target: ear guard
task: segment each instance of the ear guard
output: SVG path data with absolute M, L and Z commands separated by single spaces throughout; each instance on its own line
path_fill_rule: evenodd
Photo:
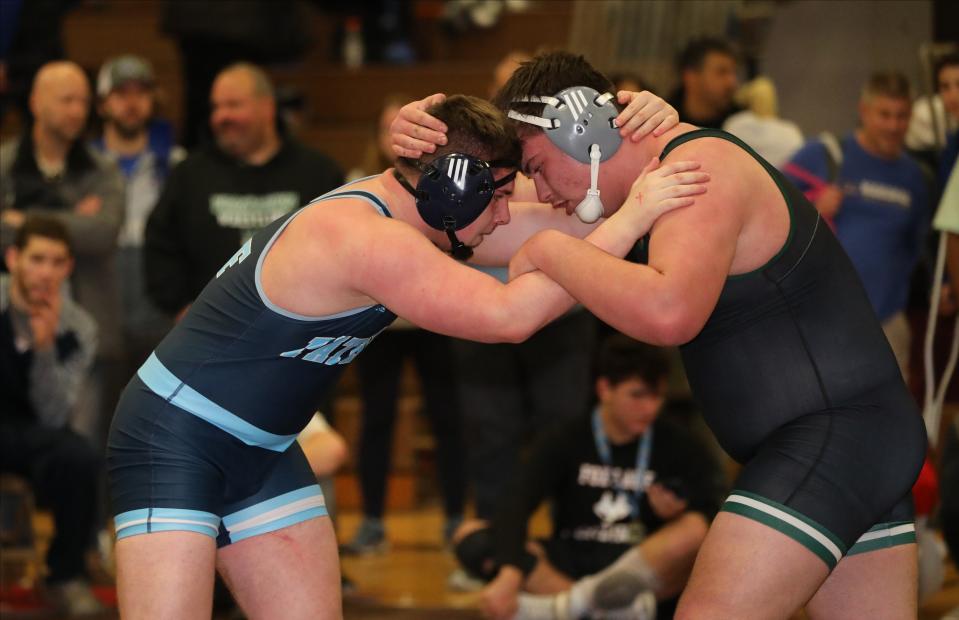
M 394 176 L 413 197 L 420 216 L 432 228 L 445 231 L 451 242 L 451 252 L 456 259 L 466 260 L 472 256 L 472 250 L 456 237 L 455 232 L 469 226 L 488 207 L 496 189 L 512 182 L 516 174 L 515 170 L 497 181 L 493 175 L 493 168 L 515 168 L 515 163 L 499 161 L 488 162 L 466 154 L 454 153 L 442 156 L 426 165 L 410 162 L 422 172 L 415 189 L 399 172 L 394 170 Z
M 541 127 L 549 139 L 562 151 L 582 163 L 590 163 L 591 185 L 583 201 L 576 207 L 575 212 L 582 221 L 590 223 L 600 218 L 604 212 L 598 187 L 598 175 L 599 163 L 608 159 L 615 154 L 622 142 L 615 120 L 619 113 L 612 102 L 614 96 L 609 93 L 600 94 L 590 87 L 574 86 L 560 91 L 555 97 L 545 96 L 526 97 L 512 103 L 545 103 L 542 116 L 521 113 L 515 110 L 508 110 L 509 118 Z

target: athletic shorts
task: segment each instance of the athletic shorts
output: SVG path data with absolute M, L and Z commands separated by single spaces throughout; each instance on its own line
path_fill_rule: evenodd
M 282 452 L 248 444 L 218 427 L 177 406 L 150 390 L 138 376 L 134 376 L 122 395 L 111 427 L 107 451 L 109 482 L 118 539 L 140 534 L 163 531 L 192 531 L 214 537 L 220 547 L 254 536 L 270 532 L 327 514 L 323 495 L 298 442 L 294 441 Z
M 802 416 L 772 432 L 745 465 L 722 510 L 745 516 L 774 528 L 800 543 L 821 558 L 831 570 L 845 556 L 915 542 L 911 489 L 922 466 L 926 448 L 925 428 L 910 394 L 900 385 L 890 385 L 860 402 Z

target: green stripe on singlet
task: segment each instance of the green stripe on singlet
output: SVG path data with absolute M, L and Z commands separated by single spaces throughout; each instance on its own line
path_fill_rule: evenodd
M 894 522 L 879 524 L 873 527 L 857 540 L 847 553 L 848 556 L 906 544 L 916 543 L 915 523 L 911 522 Z
M 779 531 L 801 544 L 823 560 L 831 570 L 840 560 L 845 552 L 845 547 L 841 541 L 826 528 L 791 508 L 755 494 L 736 489 L 727 499 L 721 510 L 752 519 Z

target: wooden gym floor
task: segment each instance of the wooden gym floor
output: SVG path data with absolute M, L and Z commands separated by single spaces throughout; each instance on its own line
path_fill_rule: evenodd
M 446 577 L 457 566 L 452 555 L 441 543 L 442 511 L 437 507 L 386 514 L 385 520 L 390 549 L 384 554 L 342 558 L 342 571 L 357 584 L 357 592 L 345 598 L 345 616 L 347 620 L 426 618 L 481 618 L 476 611 L 477 594 L 451 592 L 446 585 Z M 954 567 L 949 565 L 944 589 L 925 603 L 920 610 L 919 620 L 940 620 L 951 610 L 959 606 L 959 575 Z M 359 513 L 351 512 L 339 515 L 338 535 L 342 543 L 349 540 L 360 521 Z M 542 510 L 533 521 L 533 530 L 546 531 L 546 516 Z
M 447 577 L 456 567 L 455 559 L 442 543 L 443 516 L 439 506 L 393 512 L 387 514 L 385 521 L 390 547 L 386 553 L 342 558 L 342 570 L 357 586 L 356 591 L 344 597 L 344 613 L 346 620 L 464 620 L 481 618 L 476 609 L 477 593 L 452 592 L 447 586 Z M 959 606 L 959 575 L 951 565 L 947 570 L 945 588 L 921 606 L 919 620 L 942 620 L 947 612 Z M 357 511 L 349 511 L 340 514 L 337 533 L 342 543 L 351 538 L 361 518 Z M 8 608 L 0 607 L 0 617 L 6 620 L 59 618 L 56 614 L 33 611 L 27 614 L 14 613 Z M 38 543 L 45 548 L 52 532 L 52 524 L 44 515 L 37 519 Z M 533 520 L 533 533 L 545 532 L 546 518 L 543 510 Z M 115 612 L 100 616 L 103 620 L 117 618 Z M 217 615 L 218 620 L 231 620 L 237 616 Z

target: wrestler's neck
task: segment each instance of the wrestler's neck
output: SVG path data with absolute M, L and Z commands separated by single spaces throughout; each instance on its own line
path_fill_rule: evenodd
M 687 123 L 681 123 L 659 136 L 648 135 L 636 143 L 631 140 L 624 140 L 616 156 L 603 165 L 611 165 L 612 176 L 616 183 L 620 185 L 619 189 L 623 196 L 627 194 L 632 185 L 652 158 L 660 156 L 663 150 L 669 142 L 681 135 L 699 129 L 695 126 Z
M 387 203 L 393 218 L 404 222 L 419 230 L 422 234 L 435 243 L 441 243 L 446 239 L 443 233 L 430 227 L 420 216 L 413 197 L 400 183 L 394 176 L 394 169 L 390 168 L 371 181 L 381 188 L 381 196 Z

